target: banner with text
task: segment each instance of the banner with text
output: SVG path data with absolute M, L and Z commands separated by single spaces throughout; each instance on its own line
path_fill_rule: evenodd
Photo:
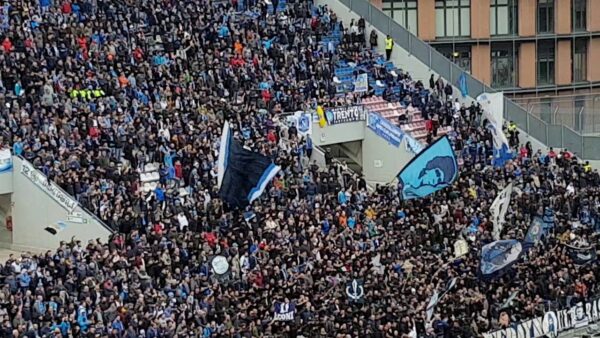
M 403 140 L 404 134 L 401 129 L 386 119 L 375 113 L 369 111 L 368 120 L 368 127 L 376 134 L 388 142 L 398 148 Z
M 325 116 L 329 125 L 333 125 L 352 122 L 362 121 L 366 120 L 367 114 L 366 109 L 362 106 L 344 106 L 346 107 L 327 108 L 325 111 Z
M 48 179 L 44 174 L 37 170 L 30 164 L 24 161 L 22 165 L 21 173 L 34 183 L 38 187 L 51 197 L 65 209 L 71 212 L 76 208 L 78 203 L 70 196 L 62 190 L 55 184 Z
M 548 311 L 542 316 L 516 324 L 512 324 L 510 327 L 483 334 L 484 338 L 536 338 L 544 336 L 555 336 L 559 333 L 567 330 L 585 327 L 594 322 L 600 320 L 600 299 L 596 299 L 586 302 L 581 302 L 569 308 L 558 311 Z

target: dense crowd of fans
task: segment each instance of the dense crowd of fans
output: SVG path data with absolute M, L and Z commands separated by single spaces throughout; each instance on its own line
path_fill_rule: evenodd
M 322 38 L 341 26 L 336 14 L 325 7 L 315 8 L 311 1 L 288 1 L 284 10 L 273 13 L 279 2 L 259 0 L 206 1 L 133 0 L 113 1 L 28 0 L 4 3 L 0 18 L 2 28 L 0 141 L 36 166 L 119 233 L 107 242 L 63 243 L 58 250 L 39 255 L 11 257 L 2 270 L 3 283 L 0 292 L 0 337 L 390 337 L 415 336 L 474 337 L 502 325 L 498 320 L 501 306 L 514 291 L 519 292 L 509 307 L 512 321 L 534 317 L 549 306 L 562 306 L 600 294 L 597 284 L 600 269 L 596 263 L 576 267 L 563 244 L 596 246 L 599 227 L 600 179 L 598 172 L 579 162 L 567 151 L 534 152 L 530 144 L 520 145 L 516 127 L 508 130 L 516 158 L 503 168 L 491 167 L 492 141 L 489 131 L 481 126 L 481 107 L 456 104 L 442 79 L 430 81 L 431 95 L 423 96 L 424 86 L 407 75 L 375 71 L 377 80 L 403 84 L 402 100 L 419 108 L 431 124 L 431 140 L 438 124 L 454 127 L 449 135 L 462 162 L 459 180 L 450 188 L 421 200 L 402 201 L 395 186 L 378 186 L 369 191 L 364 179 L 332 163 L 325 170 L 309 162 L 312 145 L 295 130 L 282 123 L 281 113 L 358 102 L 361 97 L 351 94 L 338 96 L 333 78 L 335 65 L 340 60 L 357 62 L 377 58 L 376 39 L 366 31 L 364 20 L 343 24 L 341 45 L 320 44 Z M 253 219 L 221 203 L 216 188 L 216 161 L 222 121 L 229 120 L 246 146 L 273 158 L 283 169 L 253 208 Z M 522 239 L 532 217 L 552 206 L 556 224 L 543 244 L 536 247 L 504 277 L 485 281 L 478 277 L 479 248 L 492 240 L 489 206 L 500 189 L 510 181 L 516 186 L 502 237 Z M 459 282 L 438 304 L 432 322 L 425 321 L 425 307 L 434 290 L 456 276 Z M 231 267 L 230 281 L 215 280 L 207 261 L 217 253 L 226 257 Z M 159 163 L 160 184 L 146 193 L 139 174 L 149 163 Z M 273 317 L 273 302 L 295 302 L 297 311 L 293 321 L 276 321 Z M 364 303 L 348 302 L 345 283 L 354 278 L 364 279 Z M 471 247 L 466 255 L 455 260 L 453 243 L 465 238 Z

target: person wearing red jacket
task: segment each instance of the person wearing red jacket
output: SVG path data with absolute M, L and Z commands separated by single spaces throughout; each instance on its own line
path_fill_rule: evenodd
M 72 13 L 72 11 L 71 2 L 67 0 L 62 3 L 61 8 L 62 13 L 67 15 Z
M 7 36 L 3 41 L 2 44 L 3 49 L 6 54 L 10 54 L 14 48 L 14 47 L 11 41 Z

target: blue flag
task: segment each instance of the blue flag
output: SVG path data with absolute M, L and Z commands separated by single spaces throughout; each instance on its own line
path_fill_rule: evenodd
M 548 232 L 550 230 L 554 227 L 555 223 L 554 218 L 554 212 L 552 208 L 550 207 L 545 207 L 544 210 L 544 214 L 542 218 L 542 224 L 544 231 Z
M 521 243 L 517 240 L 500 240 L 487 244 L 482 248 L 481 257 L 481 263 L 480 267 L 481 273 L 484 277 L 494 277 L 500 275 L 515 262 L 518 260 L 523 250 Z
M 448 138 L 444 136 L 422 151 L 407 164 L 398 175 L 402 185 L 402 194 L 404 199 L 412 199 L 425 197 L 450 185 L 458 178 L 458 166 L 456 157 Z
M 568 253 L 570 257 L 576 265 L 584 265 L 595 262 L 597 259 L 597 252 L 594 246 L 591 246 L 586 248 L 582 248 L 576 247 L 566 244 L 564 245 L 567 247 Z
M 458 86 L 460 90 L 462 97 L 464 98 L 468 96 L 468 88 L 466 76 L 464 71 L 459 77 L 458 80 Z
M 533 220 L 523 241 L 523 245 L 527 248 L 533 246 L 542 239 L 544 234 L 542 220 L 540 217 L 534 217 Z
M 246 149 L 234 139 L 228 123 L 226 122 L 222 132 L 218 163 L 218 184 L 220 197 L 232 207 L 238 207 L 242 208 L 251 203 L 261 195 L 265 189 L 267 185 L 279 171 L 280 167 L 274 164 L 268 157 Z

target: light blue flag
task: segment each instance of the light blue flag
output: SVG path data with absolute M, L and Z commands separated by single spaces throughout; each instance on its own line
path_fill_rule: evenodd
M 523 245 L 527 248 L 533 246 L 542 239 L 544 233 L 543 228 L 543 220 L 539 217 L 534 217 L 532 222 L 525 237 L 523 241 Z
M 542 225 L 545 232 L 547 232 L 554 228 L 555 223 L 554 216 L 554 212 L 552 208 L 550 207 L 545 207 L 544 212 L 544 214 L 542 218 Z
M 481 258 L 480 271 L 483 277 L 492 278 L 500 275 L 515 262 L 518 260 L 523 250 L 522 244 L 517 240 L 512 239 L 510 240 L 499 240 L 488 244 L 483 247 L 481 253 Z
M 402 193 L 404 200 L 425 197 L 450 185 L 458 178 L 458 165 L 456 157 L 448 138 L 444 136 L 422 151 L 415 157 L 403 168 L 398 177 L 402 185 Z
M 469 95 L 467 81 L 466 76 L 464 71 L 459 77 L 458 82 L 458 86 L 460 90 L 461 94 L 463 98 L 467 97 Z

